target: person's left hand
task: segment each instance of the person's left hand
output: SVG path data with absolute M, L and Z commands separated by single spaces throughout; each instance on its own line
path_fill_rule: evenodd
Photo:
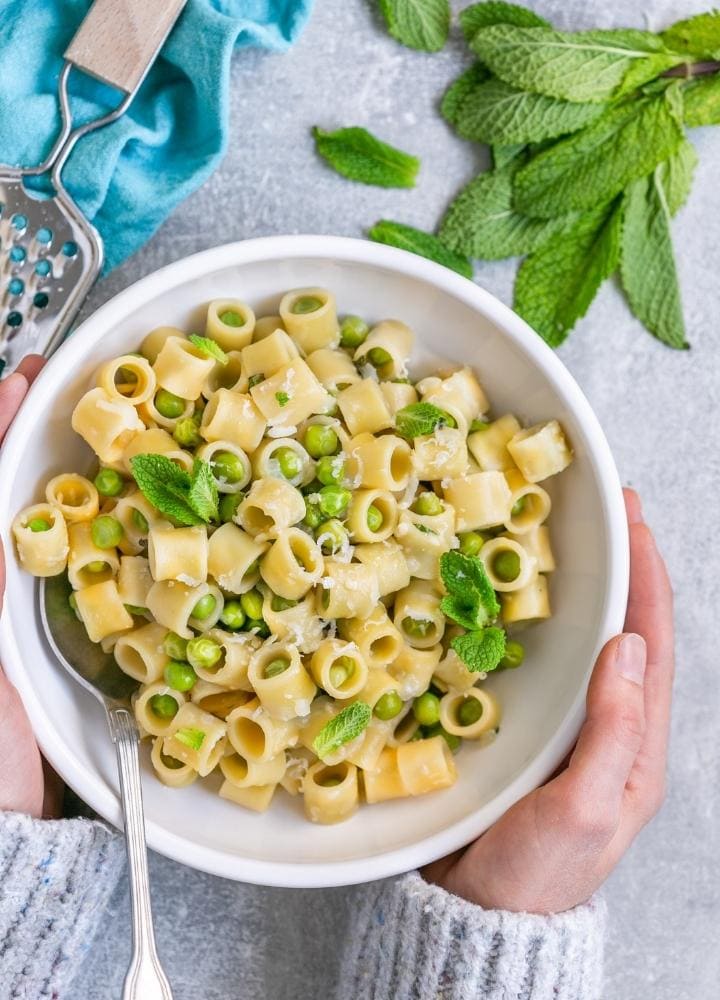
M 28 814 L 34 817 L 59 815 L 62 788 L 56 775 L 44 765 L 28 719 L 18 693 L 0 670 L 0 811 L 14 811 Z M 29 355 L 0 386 L 0 444 L 4 437 L 32 382 L 44 364 L 43 358 Z M 5 569 L 2 549 L 0 545 L 0 608 L 5 587 Z

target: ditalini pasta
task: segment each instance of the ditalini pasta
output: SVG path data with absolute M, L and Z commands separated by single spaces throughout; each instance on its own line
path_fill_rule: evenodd
M 214 775 L 220 797 L 253 813 L 267 810 L 277 796 L 301 797 L 309 821 L 330 824 L 351 818 L 361 805 L 445 789 L 457 780 L 456 750 L 467 740 L 482 746 L 498 735 L 502 709 L 488 675 L 519 666 L 525 655 L 512 630 L 551 616 L 549 575 L 557 568 L 548 523 L 552 501 L 545 482 L 571 464 L 572 450 L 557 419 L 525 427 L 514 413 L 493 415 L 484 388 L 469 367 L 411 378 L 412 330 L 397 318 L 370 326 L 357 316 L 338 317 L 333 293 L 309 286 L 279 296 L 273 314 L 259 315 L 240 297 L 210 301 L 202 336 L 160 326 L 144 337 L 139 350 L 103 362 L 73 411 L 72 426 L 95 453 L 95 467 L 53 476 L 40 501 L 20 511 L 11 525 L 20 563 L 37 577 L 66 573 L 73 589 L 70 604 L 92 640 L 112 651 L 119 668 L 138 683 L 133 706 L 155 775 L 171 789 Z

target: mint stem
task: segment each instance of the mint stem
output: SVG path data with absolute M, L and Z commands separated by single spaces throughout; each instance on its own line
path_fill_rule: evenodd
M 672 68 L 660 75 L 663 77 L 674 77 L 689 78 L 702 75 L 712 74 L 720 71 L 720 61 L 711 60 L 694 63 L 686 63 Z

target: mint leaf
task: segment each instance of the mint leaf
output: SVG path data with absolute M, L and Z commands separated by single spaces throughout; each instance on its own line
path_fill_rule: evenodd
M 181 743 L 196 751 L 200 750 L 204 742 L 206 735 L 204 731 L 197 728 L 188 727 L 184 727 L 171 734 Z
M 316 150 L 337 172 L 351 180 L 365 184 L 386 187 L 410 188 L 414 186 L 420 164 L 418 159 L 379 140 L 362 127 L 346 127 L 330 133 L 314 126 L 313 131 Z
M 190 488 L 188 494 L 188 502 L 193 511 L 206 522 L 218 519 L 219 515 L 218 507 L 219 501 L 217 486 L 209 463 L 196 458 L 193 465 Z
M 189 336 L 190 342 L 201 351 L 221 364 L 226 365 L 229 361 L 228 356 L 214 340 L 193 334 Z
M 720 58 L 720 12 L 715 10 L 711 12 L 700 14 L 690 18 L 679 21 L 661 33 L 661 38 L 669 48 L 691 54 L 699 58 L 712 59 Z
M 612 199 L 632 181 L 650 172 L 660 162 L 674 153 L 684 137 L 676 116 L 676 92 L 671 88 L 664 95 L 627 102 L 606 112 L 600 119 L 580 132 L 558 142 L 539 154 L 516 173 L 514 180 L 514 205 L 518 212 L 549 219 L 576 210 L 591 209 Z
M 506 644 L 506 634 L 502 629 L 495 627 L 491 627 L 478 631 L 468 632 L 452 639 L 451 647 L 471 672 L 489 672 L 497 668 L 505 654 Z
M 455 125 L 459 135 L 470 140 L 492 144 L 510 144 L 535 142 L 574 132 L 593 122 L 603 113 L 604 105 L 597 103 L 580 103 L 567 101 L 517 89 L 501 80 L 493 78 L 470 89 L 455 113 Z
M 131 469 L 137 485 L 148 501 L 162 513 L 187 526 L 201 524 L 204 520 L 193 509 L 189 501 L 191 482 L 190 476 L 164 455 L 154 454 L 142 454 L 131 457 Z
M 703 79 L 693 80 L 683 88 L 684 118 L 684 123 L 691 127 L 720 124 L 720 76 L 710 76 Z
M 467 257 L 447 248 L 437 236 L 391 220 L 380 220 L 369 230 L 368 235 L 373 241 L 403 249 L 427 258 L 453 270 L 467 278 L 472 279 L 473 273 L 471 264 Z
M 468 629 L 476 629 L 486 622 L 484 611 L 481 613 L 480 601 L 476 593 L 466 597 L 460 598 L 447 595 L 440 600 L 440 609 L 445 616 Z
M 380 0 L 380 9 L 385 19 L 390 33 L 396 40 L 413 49 L 432 52 L 442 49 L 448 37 L 451 13 L 448 0 Z
M 584 316 L 602 282 L 616 270 L 619 260 L 622 218 L 621 206 L 615 206 L 608 215 L 607 208 L 579 218 L 573 228 L 558 236 L 527 258 L 520 267 L 516 280 L 514 307 L 550 346 L 557 347 L 562 343 L 578 319 Z
M 318 757 L 324 758 L 334 753 L 341 747 L 359 736 L 367 727 L 372 717 L 372 711 L 366 703 L 358 701 L 346 707 L 323 727 L 313 741 L 313 748 Z
M 470 257 L 495 260 L 527 253 L 541 246 L 574 223 L 577 215 L 552 219 L 535 219 L 522 214 L 513 208 L 513 174 L 521 164 L 522 157 L 518 156 L 506 168 L 480 174 L 465 187 L 451 204 L 441 224 L 439 235 L 444 244 L 459 252 L 467 253 Z
M 455 125 L 460 108 L 467 97 L 473 92 L 476 87 L 489 79 L 490 73 L 479 63 L 474 63 L 452 83 L 445 93 L 440 106 L 441 113 L 450 124 Z
M 522 154 L 526 147 L 520 143 L 506 146 L 502 145 L 493 145 L 492 150 L 493 165 L 496 170 L 500 170 Z
M 668 346 L 677 349 L 687 348 L 679 289 L 671 240 L 670 225 L 671 212 L 661 173 L 658 168 L 650 176 L 634 182 L 625 195 L 625 217 L 622 239 L 621 277 L 632 311 L 655 336 Z
M 447 413 L 433 404 L 425 402 L 412 403 L 396 412 L 395 419 L 395 427 L 399 434 L 406 438 L 411 439 L 421 436 L 432 434 L 435 428 L 449 423 L 449 417 Z
M 698 158 L 692 143 L 685 138 L 676 153 L 672 156 L 658 165 L 657 170 L 659 182 L 665 192 L 666 199 L 670 213 L 673 217 L 683 205 L 689 196 L 695 168 L 698 162 Z
M 494 590 L 480 558 L 463 554 L 455 549 L 442 554 L 440 561 L 440 575 L 448 594 L 467 609 L 483 609 L 484 618 L 476 617 L 474 628 L 499 615 L 500 609 Z
M 639 68 L 632 71 L 635 87 L 683 61 L 683 56 L 666 51 L 661 40 L 653 33 L 633 30 L 595 31 L 565 33 L 542 27 L 516 27 L 505 23 L 477 30 L 470 42 L 472 50 L 494 74 L 513 86 L 554 97 L 574 101 L 602 102 L 616 95 L 629 71 L 637 63 Z
M 524 27 L 551 27 L 550 23 L 529 9 L 501 0 L 486 0 L 486 2 L 475 3 L 461 11 L 459 18 L 462 31 L 469 43 L 478 30 L 497 24 L 509 24 Z

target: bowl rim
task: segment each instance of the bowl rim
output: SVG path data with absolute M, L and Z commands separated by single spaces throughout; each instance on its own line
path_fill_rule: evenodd
M 375 266 L 428 282 L 483 315 L 529 357 L 572 411 L 588 441 L 588 460 L 593 467 L 606 527 L 608 570 L 597 647 L 622 629 L 629 585 L 628 531 L 619 476 L 606 437 L 586 397 L 562 361 L 519 315 L 482 287 L 439 264 L 403 250 L 357 238 L 317 235 L 278 235 L 234 242 L 204 250 L 164 266 L 126 287 L 92 313 L 55 353 L 30 390 L 2 448 L 2 466 L 19 462 L 23 451 L 25 416 L 52 385 L 56 369 L 82 364 L 100 342 L 104 331 L 133 310 L 177 285 L 235 265 L 284 259 L 319 258 Z M 165 856 L 215 875 L 263 885 L 311 888 L 354 884 L 395 875 L 423 865 L 467 845 L 501 817 L 516 801 L 546 780 L 568 754 L 576 740 L 583 718 L 589 670 L 568 712 L 551 739 L 497 796 L 448 828 L 416 842 L 384 853 L 345 861 L 293 862 L 248 859 L 200 844 L 196 844 L 147 820 L 147 845 Z M 6 611 L 0 621 L 0 654 L 7 676 L 19 691 L 43 754 L 63 779 L 104 819 L 121 829 L 119 796 L 108 788 L 98 774 L 87 769 L 47 723 L 48 716 L 23 666 L 19 637 Z

